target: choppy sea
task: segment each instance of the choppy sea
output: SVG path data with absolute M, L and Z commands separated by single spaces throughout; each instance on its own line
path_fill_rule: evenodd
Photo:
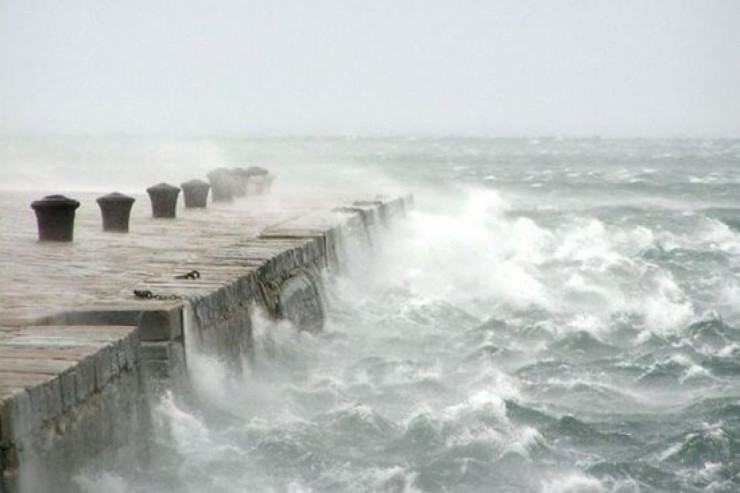
M 6 185 L 75 186 L 94 189 L 112 181 L 124 190 L 160 181 L 165 174 L 219 166 L 260 164 L 273 170 L 283 191 L 360 190 L 409 190 L 416 195 L 416 209 L 368 253 L 351 249 L 346 270 L 326 280 L 327 327 L 321 334 L 309 334 L 259 316 L 255 321 L 255 354 L 242 375 L 234 376 L 221 362 L 197 353 L 191 355 L 192 393 L 169 389 L 154 403 L 156 452 L 146 464 L 82 471 L 76 481 L 84 492 L 535 492 L 740 491 L 740 140 L 482 139 L 341 139 L 332 139 L 70 140 L 47 142 L 28 139 L 4 142 L 0 162 L 26 164 L 7 168 Z

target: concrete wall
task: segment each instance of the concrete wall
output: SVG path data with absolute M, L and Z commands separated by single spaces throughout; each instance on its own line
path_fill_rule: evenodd
M 5 395 L 0 406 L 0 461 L 2 465 L 4 490 L 15 491 L 22 485 L 24 491 L 58 491 L 64 489 L 68 471 L 74 470 L 93 457 L 102 458 L 130 440 L 130 436 L 145 436 L 140 432 L 149 424 L 147 397 L 140 365 L 140 346 L 136 327 L 104 326 L 36 326 L 17 328 L 6 328 L 0 338 L 0 372 Z M 46 359 L 38 359 L 40 353 Z

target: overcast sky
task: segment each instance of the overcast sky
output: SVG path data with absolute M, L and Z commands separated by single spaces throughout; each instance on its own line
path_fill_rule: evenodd
M 7 134 L 338 135 L 467 135 L 740 136 L 740 0 L 230 0 L 0 0 L 0 133 Z

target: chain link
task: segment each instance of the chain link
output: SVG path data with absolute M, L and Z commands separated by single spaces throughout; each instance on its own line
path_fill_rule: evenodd
M 133 290 L 134 295 L 138 298 L 146 299 L 163 300 L 181 300 L 184 298 L 181 296 L 172 294 L 172 295 L 155 294 L 150 290 L 137 290 Z M 199 279 L 201 276 L 198 270 L 193 270 L 185 274 L 175 276 L 176 279 L 188 279 L 192 280 Z
M 192 280 L 199 279 L 201 276 L 198 270 L 193 270 L 185 274 L 175 276 L 176 279 L 190 279 Z
M 162 300 L 181 300 L 182 298 L 181 296 L 172 294 L 173 295 L 167 295 L 155 294 L 149 290 L 133 290 L 134 295 L 139 298 L 147 299 Z

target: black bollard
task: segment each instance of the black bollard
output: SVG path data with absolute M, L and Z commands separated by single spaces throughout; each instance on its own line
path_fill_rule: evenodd
M 116 192 L 99 197 L 96 200 L 101 209 L 103 226 L 103 231 L 120 232 L 128 233 L 130 214 L 135 198 Z
M 249 189 L 251 189 L 255 194 L 259 195 L 264 194 L 268 187 L 267 183 L 268 175 L 268 171 L 264 168 L 257 166 L 249 167 L 246 171 L 248 175 L 250 185 Z
M 31 206 L 34 210 L 36 215 L 38 227 L 38 235 L 40 241 L 53 241 L 72 242 L 73 238 L 75 211 L 81 204 L 77 201 L 66 197 L 62 195 L 49 195 L 40 200 L 32 202 Z
M 211 185 L 207 182 L 202 180 L 194 179 L 181 184 L 186 208 L 206 208 L 208 195 Z
M 250 175 L 247 169 L 237 167 L 230 169 L 234 177 L 233 188 L 234 189 L 233 193 L 235 197 L 245 197 L 247 194 L 247 183 Z
M 212 194 L 212 198 L 214 202 L 229 202 L 233 200 L 234 194 L 234 186 L 235 178 L 231 170 L 224 168 L 217 168 L 209 172 L 207 176 L 211 184 Z
M 268 174 L 268 170 L 264 168 L 258 166 L 254 166 L 247 168 L 246 172 L 250 175 L 257 176 L 262 175 L 266 175 Z
M 177 201 L 180 190 L 179 188 L 166 183 L 161 183 L 146 189 L 151 201 L 152 207 L 153 217 L 158 218 L 175 218 Z

